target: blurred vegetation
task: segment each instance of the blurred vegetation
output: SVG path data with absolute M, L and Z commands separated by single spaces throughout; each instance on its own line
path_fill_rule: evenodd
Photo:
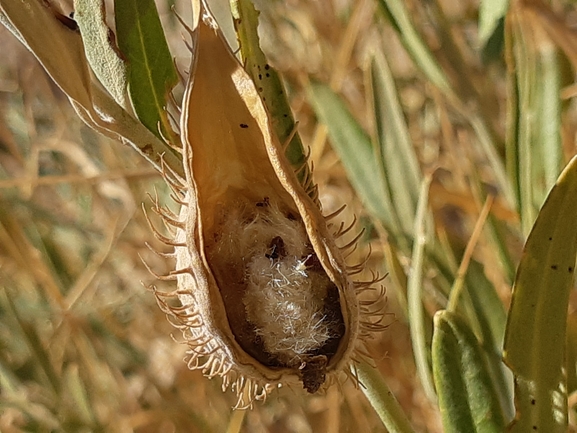
M 562 170 L 576 152 L 575 52 L 577 12 L 571 2 L 435 0 L 431 2 L 384 0 L 254 1 L 260 13 L 260 42 L 269 62 L 282 76 L 304 145 L 309 146 L 321 202 L 327 213 L 347 203 L 345 219 L 357 214 L 366 231 L 359 257 L 370 248 L 373 252 L 366 268 L 388 273 L 386 309 L 397 318 L 368 345 L 377 369 L 360 375 L 367 380 L 370 403 L 350 381 L 329 389 L 325 395 L 304 395 L 300 390 L 282 389 L 251 411 L 230 411 L 236 399 L 232 392 L 221 393 L 219 380 L 208 381 L 182 363 L 185 347 L 171 339 L 172 328 L 145 287 L 156 282 L 141 263 L 140 256 L 159 274 L 171 265 L 145 247 L 145 241 L 161 251 L 167 248 L 155 242 L 139 207 L 155 189 L 162 202 L 170 203 L 167 187 L 152 166 L 131 149 L 96 133 L 79 120 L 67 99 L 34 58 L 3 26 L 0 31 L 3 60 L 0 64 L 0 432 L 384 432 L 382 411 L 371 409 L 373 385 L 384 379 L 415 432 L 497 431 L 514 417 L 513 375 L 502 361 L 503 355 L 519 377 L 533 380 L 539 396 L 559 390 L 556 402 L 538 402 L 536 411 L 522 386 L 517 398 L 518 432 L 532 423 L 544 431 L 575 431 L 576 345 L 575 297 L 573 287 L 577 225 L 575 161 L 563 175 L 540 214 L 540 209 Z M 191 15 L 186 1 L 156 2 L 176 66 L 186 70 L 190 54 L 180 37 L 184 31 L 169 8 L 173 4 L 185 20 Z M 235 34 L 226 1 L 212 5 L 231 42 Z M 73 11 L 72 1 L 59 2 L 64 16 Z M 561 263 L 570 270 L 561 277 L 552 271 Z M 149 124 L 167 121 L 158 109 Z M 552 405 L 560 416 L 549 420 Z M 108 5 L 109 23 L 115 7 Z M 509 311 L 514 283 L 515 299 Z

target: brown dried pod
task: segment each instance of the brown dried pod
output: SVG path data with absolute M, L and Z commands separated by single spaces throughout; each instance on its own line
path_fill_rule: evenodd
M 207 377 L 223 377 L 223 390 L 230 386 L 238 395 L 237 407 L 249 407 L 254 400 L 264 399 L 273 388 L 287 384 L 300 384 L 311 394 L 330 383 L 341 371 L 353 377 L 354 353 L 361 354 L 362 341 L 379 327 L 380 312 L 371 311 L 371 303 L 359 302 L 357 294 L 376 281 L 354 282 L 349 275 L 359 271 L 363 264 L 347 268 L 342 249 L 336 246 L 335 238 L 347 231 L 342 225 L 332 234 L 319 206 L 298 181 L 295 171 L 285 159 L 283 146 L 271 131 L 270 120 L 254 84 L 225 43 L 214 21 L 205 11 L 205 20 L 199 20 L 193 29 L 193 59 L 185 92 L 180 123 L 185 179 L 170 182 L 182 207 L 178 216 L 156 204 L 155 209 L 174 230 L 173 238 L 158 237 L 174 246 L 175 269 L 167 278 L 176 280 L 178 289 L 170 293 L 155 292 L 160 305 L 182 331 L 188 348 L 188 366 L 193 369 L 201 369 Z M 357 239 L 343 248 L 352 248 Z

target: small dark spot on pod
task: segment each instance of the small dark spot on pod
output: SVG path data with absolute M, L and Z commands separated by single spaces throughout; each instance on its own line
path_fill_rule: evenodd
M 248 125 L 243 123 L 242 122 L 239 126 L 244 129 L 248 128 Z
M 142 152 L 146 155 L 151 155 L 153 151 L 153 147 L 151 144 L 147 144 L 142 147 Z
M 570 273 L 574 272 L 573 271 L 573 267 L 568 267 L 569 274 Z
M 536 400 L 535 399 L 531 399 L 531 404 L 534 405 L 536 404 Z
M 267 207 L 269 204 L 269 197 L 264 197 L 262 201 L 256 203 L 256 206 L 259 207 Z
M 258 76 L 259 80 L 262 80 L 262 74 L 259 74 Z
M 57 20 L 62 24 L 69 29 L 74 31 L 78 31 L 78 26 L 76 22 L 73 18 L 73 16 L 68 16 L 64 15 L 57 11 L 53 9 L 52 9 L 50 5 L 48 5 L 49 8 L 52 13 Z
M 557 270 L 558 266 L 556 265 L 551 265 L 551 269 L 556 270 Z
M 269 70 L 270 69 L 270 65 L 269 64 L 265 64 L 265 70 Z
M 270 77 L 270 74 L 268 73 L 266 73 L 266 77 Z
M 549 241 L 552 241 L 553 238 L 551 237 L 549 237 Z

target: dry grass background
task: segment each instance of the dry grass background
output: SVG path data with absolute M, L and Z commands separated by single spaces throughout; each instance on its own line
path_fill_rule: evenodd
M 156 172 L 133 151 L 94 133 L 77 118 L 67 100 L 34 59 L 4 28 L 0 28 L 0 319 L 0 432 L 296 432 L 376 432 L 385 430 L 361 392 L 348 382 L 328 390 L 325 395 L 305 395 L 301 389 L 283 389 L 250 411 L 231 411 L 236 396 L 220 392 L 220 383 L 188 370 L 183 360 L 185 348 L 170 337 L 174 331 L 145 287 L 154 281 L 141 262 L 140 256 L 160 274 L 170 266 L 146 248 L 145 241 L 162 251 L 165 247 L 154 241 L 140 207 L 154 189 L 168 203 L 166 186 Z M 335 153 L 328 147 L 325 129 L 317 124 L 302 87 L 310 75 L 329 83 L 344 95 L 356 117 L 370 130 L 365 81 L 366 59 L 371 50 L 383 50 L 391 64 L 411 134 L 423 171 L 438 168 L 430 197 L 437 223 L 454 245 L 465 247 L 480 208 L 468 189 L 472 170 L 491 183 L 491 171 L 474 147 L 470 129 L 456 122 L 439 92 L 424 82 L 391 28 L 376 16 L 376 3 L 368 0 L 272 1 L 257 2 L 263 10 L 263 47 L 285 79 L 304 142 L 311 146 L 317 184 L 327 208 L 344 200 L 368 227 L 369 221 L 350 185 Z M 486 116 L 496 137 L 505 136 L 505 71 L 502 58 L 483 65 L 473 47 L 478 3 L 473 1 L 440 0 L 430 10 L 410 1 L 414 21 L 433 49 L 442 45 L 427 21 L 433 18 L 449 28 L 459 46 L 450 52 L 437 51 L 441 63 Z M 425 396 L 416 376 L 408 328 L 392 281 L 387 281 L 389 311 L 398 315 L 385 333 L 376 336 L 369 346 L 378 368 L 397 397 L 417 432 L 441 432 L 439 414 Z M 164 2 L 158 5 L 179 63 L 185 64 L 186 53 L 175 21 Z M 489 277 L 506 299 L 509 289 L 504 276 L 493 271 L 496 258 L 481 241 L 478 253 Z M 374 252 L 370 266 L 384 273 L 383 242 L 374 232 L 364 240 L 363 250 L 370 243 Z M 515 223 L 516 216 L 497 200 L 494 211 L 502 221 Z M 574 122 L 567 122 L 566 137 L 574 136 Z M 520 253 L 520 243 L 511 238 L 511 250 Z M 71 2 L 62 2 L 62 8 L 67 14 Z M 460 63 L 449 56 L 459 52 Z M 444 16 L 427 16 L 444 10 Z

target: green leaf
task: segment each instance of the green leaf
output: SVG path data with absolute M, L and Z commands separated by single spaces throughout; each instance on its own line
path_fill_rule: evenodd
M 74 363 L 67 366 L 63 373 L 62 381 L 66 391 L 64 400 L 69 405 L 68 409 L 71 413 L 70 415 L 80 420 L 83 424 L 90 425 L 96 425 L 96 417 L 93 411 L 94 410 L 89 397 L 88 390 L 94 391 L 91 388 L 87 387 L 79 373 L 79 369 L 78 364 Z
M 326 85 L 312 81 L 308 89 L 308 97 L 320 121 L 327 125 L 329 135 L 332 145 L 341 159 L 351 183 L 361 198 L 366 208 L 376 217 L 385 223 L 393 220 L 392 214 L 393 210 L 390 197 L 386 195 L 382 171 L 374 148 L 369 137 L 354 118 L 340 97 Z
M 411 21 L 409 12 L 404 1 L 396 0 L 379 0 L 379 3 L 392 21 L 396 28 L 407 51 L 415 63 L 432 83 L 444 92 L 448 94 L 452 94 L 451 86 L 445 73 L 439 65 L 426 44 L 424 42 Z
M 245 69 L 256 85 L 258 91 L 271 117 L 273 128 L 281 143 L 287 144 L 285 154 L 292 166 L 296 169 L 301 168 L 306 161 L 306 157 L 303 145 L 299 135 L 295 130 L 296 126 L 283 84 L 277 72 L 269 65 L 266 57 L 260 47 L 258 32 L 258 13 L 250 0 L 231 0 L 231 6 L 233 11 L 235 28 L 238 36 L 243 64 Z M 308 167 L 298 173 L 299 179 L 302 183 L 307 177 Z M 291 143 L 286 143 L 289 139 Z
M 498 28 L 500 23 L 504 18 L 509 5 L 509 0 L 481 0 L 479 7 L 479 26 L 478 35 L 479 41 L 482 46 L 485 46 L 491 37 Z
M 431 401 L 437 401 L 431 372 L 427 333 L 426 320 L 430 320 L 430 316 L 426 318 L 423 302 L 422 290 L 423 286 L 423 277 L 425 254 L 425 248 L 430 224 L 426 224 L 429 218 L 428 205 L 429 189 L 432 178 L 428 177 L 422 182 L 414 228 L 415 238 L 411 260 L 411 269 L 408 280 L 407 296 L 408 310 L 411 338 L 417 371 L 426 394 Z
M 470 100 L 464 95 L 457 95 L 449 80 L 447 75 L 417 31 L 410 18 L 410 14 L 404 2 L 397 0 L 379 0 L 381 8 L 394 25 L 407 52 L 411 57 L 415 64 L 430 82 L 442 92 L 449 102 L 459 113 L 465 117 L 476 135 L 480 146 L 487 158 L 493 170 L 499 187 L 510 205 L 514 204 L 514 196 L 510 188 L 504 167 L 497 151 L 493 134 L 486 120 L 470 108 Z
M 395 222 L 407 235 L 411 233 L 414 227 L 414 221 L 421 180 L 421 175 L 417 158 L 407 127 L 396 87 L 389 67 L 384 56 L 377 52 L 371 60 L 369 81 L 371 85 L 372 102 L 375 116 L 376 136 L 380 145 L 381 157 L 386 184 L 394 210 L 393 215 Z
M 506 329 L 503 357 L 515 376 L 515 397 L 517 413 L 512 432 L 538 431 L 551 433 L 567 431 L 567 400 L 564 367 L 568 301 L 573 284 L 577 247 L 577 157 L 574 157 L 564 170 L 546 200 L 529 235 L 517 273 Z
M 481 265 L 473 260 L 469 265 L 466 278 L 467 293 L 471 301 L 472 310 L 468 312 L 468 322 L 474 330 L 479 339 L 487 360 L 487 366 L 489 370 L 504 413 L 510 419 L 514 413 L 514 408 L 512 407 L 513 381 L 511 373 L 502 362 L 502 350 L 506 321 L 506 312 L 493 284 L 487 278 Z
M 105 6 L 103 0 L 74 0 L 74 18 L 77 23 L 81 33 L 87 59 L 96 76 L 117 103 L 124 108 L 128 108 L 126 97 L 127 86 L 126 67 L 123 61 L 119 56 L 112 42 L 111 31 L 105 23 Z
M 49 354 L 43 344 L 37 329 L 32 322 L 24 318 L 16 306 L 13 296 L 8 290 L 3 290 L 2 294 L 6 299 L 9 311 L 18 323 L 23 337 L 27 344 L 30 351 L 33 356 L 35 364 L 44 375 L 53 392 L 53 396 L 57 396 L 61 390 L 61 385 L 59 381 L 59 377 L 53 365 Z
M 508 35 L 508 57 L 509 69 L 515 72 L 509 75 L 509 83 L 510 93 L 513 97 L 509 103 L 507 112 L 509 128 L 507 140 L 507 166 L 516 194 L 517 209 L 520 215 L 523 233 L 528 234 L 535 220 L 538 209 L 562 168 L 561 117 L 561 64 L 557 49 L 549 41 L 541 42 L 532 37 L 533 29 L 525 23 L 526 18 L 520 11 L 512 15 Z
M 444 429 L 448 433 L 477 433 L 504 432 L 505 424 L 496 393 L 493 387 L 484 356 L 474 335 L 465 322 L 456 314 L 446 311 L 438 311 L 433 319 L 435 327 L 432 348 L 433 369 L 435 382 Z
M 361 384 L 361 389 L 373 407 L 387 429 L 389 433 L 412 433 L 414 432 L 408 420 L 406 415 L 381 375 L 377 369 L 365 363 L 361 363 L 353 368 L 353 373 L 356 374 Z
M 178 78 L 157 11 L 154 0 L 116 0 L 115 5 L 116 28 L 119 47 L 127 60 L 128 66 L 128 87 L 131 100 L 139 120 L 152 132 L 159 138 L 171 136 L 171 129 L 166 114 L 167 94 L 178 83 Z M 159 124 L 161 128 L 162 134 L 159 130 Z

